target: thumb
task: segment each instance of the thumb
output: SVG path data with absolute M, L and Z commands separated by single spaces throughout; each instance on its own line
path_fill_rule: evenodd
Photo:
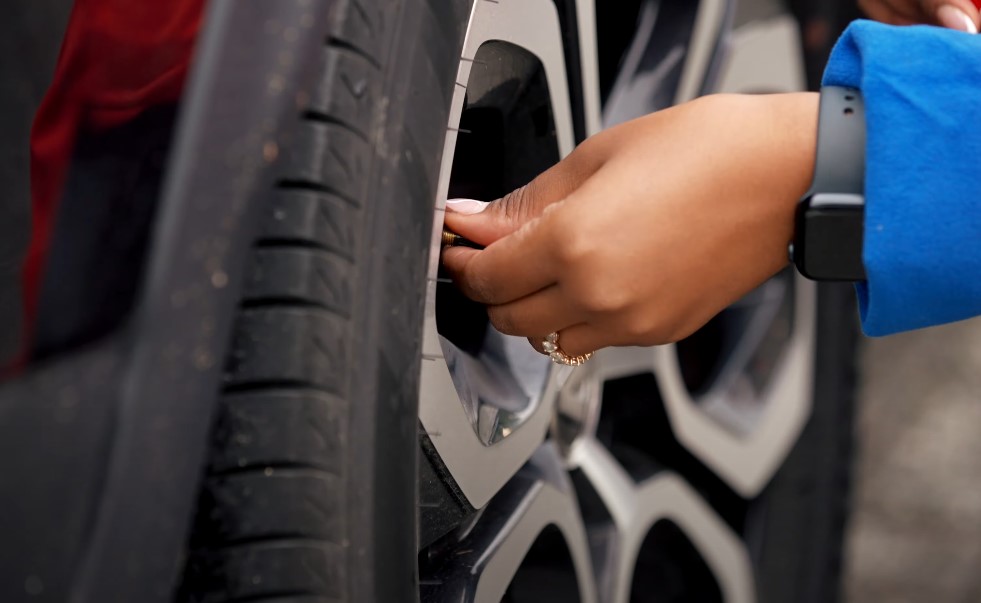
M 952 29 L 974 34 L 978 34 L 980 17 L 978 7 L 970 0 L 921 0 L 925 12 L 933 17 L 938 25 Z
M 540 215 L 548 205 L 563 198 L 556 192 L 542 187 L 537 180 L 489 203 L 482 203 L 470 199 L 448 200 L 446 206 L 445 224 L 452 231 L 483 246 L 487 246 L 497 240 L 507 236 L 519 229 L 522 225 Z
M 471 200 L 450 200 L 446 204 L 445 224 L 452 231 L 484 247 L 513 233 L 526 223 L 540 216 L 547 207 L 568 197 L 598 168 L 599 162 L 595 154 L 583 153 L 581 147 L 565 159 L 544 172 L 528 184 L 511 192 L 503 197 L 485 205 Z
M 535 187 L 533 182 L 489 203 L 478 202 L 470 199 L 447 200 L 445 222 L 447 227 L 454 232 L 481 245 L 485 246 L 518 230 L 523 224 L 539 215 L 549 203 L 546 196 L 535 192 L 541 188 Z

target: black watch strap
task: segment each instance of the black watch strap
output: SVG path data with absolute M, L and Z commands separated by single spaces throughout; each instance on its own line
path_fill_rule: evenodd
M 842 87 L 823 87 L 821 94 L 814 180 L 809 191 L 801 201 L 797 209 L 795 239 L 792 250 L 793 261 L 804 276 L 817 280 L 857 281 L 865 279 L 862 251 L 864 230 L 864 200 L 866 128 L 864 104 L 859 90 Z

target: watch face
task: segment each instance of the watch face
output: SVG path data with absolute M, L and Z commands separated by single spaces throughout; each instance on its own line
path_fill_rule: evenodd
M 858 281 L 866 279 L 862 257 L 864 222 L 864 200 L 860 195 L 816 194 L 803 200 L 798 209 L 796 235 L 794 246 L 794 262 L 802 275 L 815 280 L 848 281 Z

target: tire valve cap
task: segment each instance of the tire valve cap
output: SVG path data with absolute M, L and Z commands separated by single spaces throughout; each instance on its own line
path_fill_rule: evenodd
M 441 244 L 443 247 L 464 246 L 480 250 L 484 249 L 484 247 L 444 228 L 442 231 Z

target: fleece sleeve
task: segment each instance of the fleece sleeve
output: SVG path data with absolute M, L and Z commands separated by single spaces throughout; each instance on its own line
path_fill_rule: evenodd
M 834 49 L 824 76 L 824 85 L 856 87 L 862 91 L 867 114 L 866 214 L 863 256 L 868 281 L 857 286 L 863 330 L 874 337 L 981 315 L 981 36 L 927 26 L 897 27 L 857 20 L 846 31 Z

